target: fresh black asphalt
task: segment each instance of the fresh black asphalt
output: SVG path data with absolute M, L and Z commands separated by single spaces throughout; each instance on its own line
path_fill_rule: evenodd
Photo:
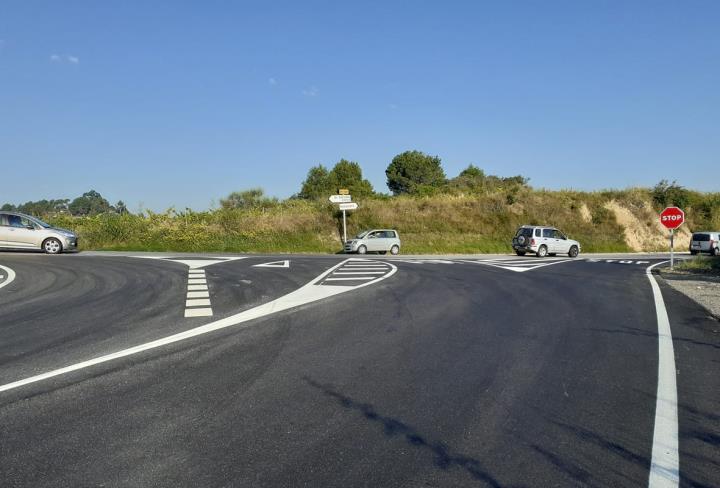
M 644 265 L 575 260 L 522 272 L 470 263 L 418 263 L 397 260 L 398 273 L 379 283 L 160 348 L 0 393 L 0 486 L 143 486 L 274 487 L 637 486 L 648 485 L 657 384 L 658 344 L 654 302 Z M 0 263 L 16 271 L 16 280 L 0 290 L 0 385 L 186 330 L 271 301 L 310 281 L 346 257 L 254 257 L 205 267 L 214 317 L 184 318 L 187 266 L 172 261 L 114 256 L 0 254 Z M 681 486 L 720 485 L 720 325 L 693 302 L 661 283 L 673 332 L 678 384 Z M 253 265 L 290 258 L 290 268 L 266 268 Z

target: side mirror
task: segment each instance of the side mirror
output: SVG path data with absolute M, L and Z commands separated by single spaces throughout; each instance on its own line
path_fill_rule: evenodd
M 25 226 L 26 229 L 31 230 L 35 230 L 35 227 L 33 225 L 29 224 Z

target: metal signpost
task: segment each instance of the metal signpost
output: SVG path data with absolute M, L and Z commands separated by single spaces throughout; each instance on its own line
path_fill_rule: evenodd
M 673 269 L 674 265 L 674 230 L 683 224 L 685 219 L 684 211 L 677 207 L 671 206 L 673 207 L 668 207 L 663 210 L 660 215 L 660 220 L 661 224 L 670 230 L 670 252 L 671 256 L 670 265 L 670 269 Z
M 339 204 L 339 208 L 342 212 L 343 218 L 343 246 L 347 241 L 347 234 L 346 215 L 346 211 L 352 210 L 356 210 L 358 208 L 358 204 L 351 201 L 351 196 L 348 189 L 339 189 L 337 195 L 332 195 L 328 198 L 330 202 Z

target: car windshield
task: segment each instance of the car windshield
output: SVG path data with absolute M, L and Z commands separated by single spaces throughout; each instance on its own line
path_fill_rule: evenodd
M 516 237 L 523 236 L 528 237 L 532 237 L 532 229 L 530 228 L 521 228 L 517 230 Z
M 355 236 L 356 239 L 362 239 L 370 232 L 368 231 L 364 231 Z
M 710 238 L 709 234 L 708 234 L 697 233 L 692 236 L 692 240 L 695 241 L 708 241 L 711 239 Z
M 44 228 L 50 228 L 53 227 L 49 224 L 35 217 L 33 217 L 29 219 L 35 223 L 36 223 Z

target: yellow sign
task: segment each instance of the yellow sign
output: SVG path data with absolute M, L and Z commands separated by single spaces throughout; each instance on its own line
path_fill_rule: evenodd
M 338 192 L 338 194 L 343 195 L 349 195 L 349 190 L 347 189 L 339 189 Z

